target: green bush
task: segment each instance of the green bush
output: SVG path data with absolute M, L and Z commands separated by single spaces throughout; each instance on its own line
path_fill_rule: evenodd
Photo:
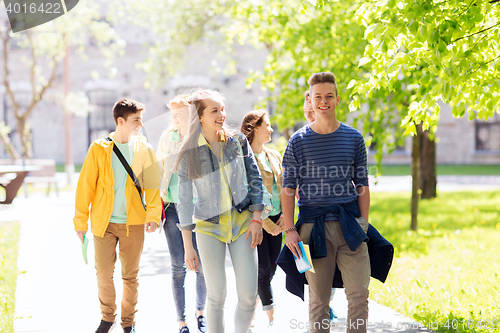
M 16 221 L 14 222 L 0 222 L 0 332 L 5 333 L 13 333 L 13 326 L 15 299 L 16 282 L 18 273 L 17 264 L 17 260 L 20 223 Z

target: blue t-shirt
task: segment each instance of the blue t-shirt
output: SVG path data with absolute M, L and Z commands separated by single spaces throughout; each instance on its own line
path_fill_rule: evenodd
M 306 125 L 293 134 L 288 143 L 283 158 L 284 175 L 283 180 L 283 187 L 295 189 L 299 187 L 299 196 L 298 205 L 321 207 L 351 202 L 357 199 L 356 187 L 368 185 L 366 148 L 363 137 L 359 131 L 340 122 L 339 128 L 335 132 L 327 134 L 318 134 L 311 129 L 310 125 Z M 332 215 L 326 215 L 325 220 L 338 220 L 338 216 Z
M 129 176 L 126 170 L 121 162 L 114 152 L 112 154 L 112 165 L 114 176 L 114 190 L 115 194 L 112 214 L 110 219 L 110 223 L 119 223 L 123 224 L 126 223 L 127 217 L 127 209 L 125 191 L 126 181 Z M 118 147 L 128 164 L 131 165 L 133 158 L 133 146 L 134 148 L 133 140 L 123 144 L 113 140 L 114 144 Z

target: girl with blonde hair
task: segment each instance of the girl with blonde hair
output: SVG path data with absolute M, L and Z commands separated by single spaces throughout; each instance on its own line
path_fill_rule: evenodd
M 163 226 L 168 245 L 171 260 L 172 278 L 172 288 L 177 314 L 177 320 L 179 325 L 180 333 L 189 333 L 185 312 L 185 285 L 186 268 L 184 264 L 184 246 L 181 232 L 177 227 L 179 220 L 175 206 L 179 202 L 178 189 L 178 177 L 177 172 L 174 172 L 173 167 L 183 140 L 187 134 L 189 117 L 189 104 L 187 101 L 187 95 L 179 95 L 169 102 L 168 106 L 171 111 L 171 122 L 168 129 L 164 131 L 159 141 L 157 153 L 157 158 L 162 169 L 162 177 L 161 194 L 164 204 L 164 214 L 165 218 Z M 206 321 L 203 315 L 203 311 L 205 307 L 206 295 L 206 287 L 202 269 L 197 270 L 196 289 L 197 293 L 196 308 L 196 317 L 198 332 L 207 332 Z M 197 251 L 195 234 L 193 232 L 192 237 L 193 248 Z

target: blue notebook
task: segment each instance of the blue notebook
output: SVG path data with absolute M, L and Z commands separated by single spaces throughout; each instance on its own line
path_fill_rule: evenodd
M 315 272 L 313 267 L 309 249 L 309 246 L 301 241 L 298 244 L 300 248 L 301 252 L 301 258 L 298 258 L 294 256 L 296 265 L 299 272 L 303 273 L 310 270 L 314 273 Z

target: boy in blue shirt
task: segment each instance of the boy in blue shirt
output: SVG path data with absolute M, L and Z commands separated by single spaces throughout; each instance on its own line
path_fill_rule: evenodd
M 285 219 L 286 246 L 296 256 L 300 256 L 298 242 L 302 241 L 310 246 L 313 264 L 316 273 L 306 272 L 306 276 L 309 286 L 309 333 L 325 333 L 330 331 L 329 314 L 329 302 L 336 265 L 341 270 L 348 303 L 347 333 L 366 332 L 368 313 L 368 289 L 370 278 L 370 264 L 366 241 L 370 200 L 367 174 L 366 151 L 363 137 L 360 132 L 336 120 L 336 108 L 341 100 L 338 94 L 335 76 L 329 72 L 313 74 L 308 81 L 310 88 L 310 99 L 315 115 L 315 121 L 299 130 L 290 138 L 283 159 L 284 172 L 283 185 L 283 212 Z M 294 227 L 295 189 L 299 188 L 299 220 Z

